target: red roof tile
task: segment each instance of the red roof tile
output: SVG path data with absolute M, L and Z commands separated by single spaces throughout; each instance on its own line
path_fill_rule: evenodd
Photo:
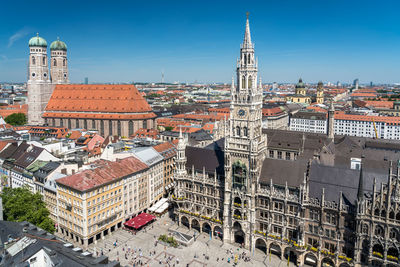
M 65 186 L 69 187 L 78 191 L 88 191 L 90 190 L 124 177 L 131 174 L 145 170 L 148 166 L 135 157 L 130 157 L 114 162 L 101 160 L 93 163 L 97 165 L 97 168 L 82 171 L 73 175 L 67 176 L 56 180 L 57 183 Z

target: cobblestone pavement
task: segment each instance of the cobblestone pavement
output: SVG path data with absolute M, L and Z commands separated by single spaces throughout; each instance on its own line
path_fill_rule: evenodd
M 119 229 L 106 237 L 102 240 L 98 240 L 96 244 L 91 244 L 88 250 L 98 255 L 102 252 L 112 260 L 119 260 L 122 266 L 132 266 L 136 262 L 136 267 L 139 260 L 145 266 L 179 266 L 184 267 L 235 266 L 232 257 L 229 264 L 227 259 L 232 255 L 226 251 L 232 249 L 234 255 L 242 254 L 243 252 L 250 257 L 250 262 L 245 262 L 239 259 L 236 266 L 260 266 L 283 267 L 288 266 L 286 261 L 282 261 L 273 255 L 271 257 L 257 250 L 254 254 L 248 250 L 242 249 L 230 244 L 223 244 L 221 240 L 215 239 L 210 240 L 208 234 L 201 234 L 194 243 L 187 247 L 173 248 L 159 244 L 155 247 L 155 242 L 159 235 L 168 233 L 168 228 L 177 229 L 178 227 L 165 215 L 151 225 L 140 231 L 135 235 L 123 229 Z M 185 228 L 181 227 L 179 229 L 191 235 L 194 233 Z M 291 267 L 296 266 L 292 263 L 289 263 Z

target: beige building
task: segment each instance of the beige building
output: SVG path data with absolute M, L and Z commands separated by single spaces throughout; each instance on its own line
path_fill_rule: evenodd
M 94 162 L 95 168 L 87 170 L 68 176 L 56 180 L 57 186 L 58 214 L 58 231 L 62 233 L 65 237 L 80 243 L 86 247 L 90 244 L 120 228 L 125 219 L 124 202 L 125 197 L 124 186 L 125 182 L 124 179 L 144 170 L 148 167 L 135 157 L 130 157 L 116 162 L 102 161 Z

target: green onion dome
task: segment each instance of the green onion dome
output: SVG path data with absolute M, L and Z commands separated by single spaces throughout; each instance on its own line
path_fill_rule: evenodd
M 45 39 L 41 37 L 40 38 L 38 34 L 37 35 L 37 36 L 33 37 L 29 40 L 29 44 L 30 48 L 32 46 L 47 47 L 47 43 Z

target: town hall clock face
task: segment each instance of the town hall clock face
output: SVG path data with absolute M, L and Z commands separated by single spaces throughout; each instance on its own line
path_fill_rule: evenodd
M 238 116 L 240 117 L 244 117 L 246 115 L 246 111 L 243 109 L 239 109 L 238 112 Z

